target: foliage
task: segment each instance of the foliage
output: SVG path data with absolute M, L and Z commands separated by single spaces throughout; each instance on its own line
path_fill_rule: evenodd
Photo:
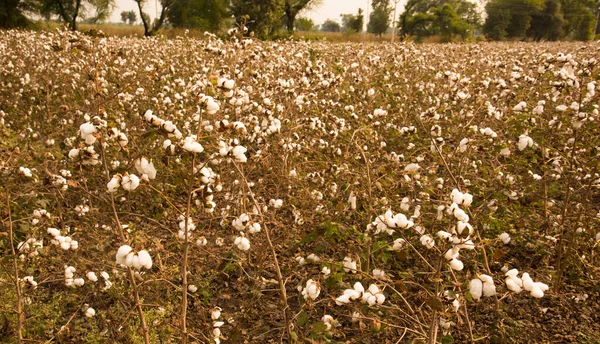
M 169 8 L 167 12 L 167 16 L 169 23 L 175 27 L 194 28 L 205 31 L 217 32 L 222 28 L 224 20 L 227 18 L 228 13 L 227 6 L 229 1 L 223 0 L 176 0 Z
M 490 38 L 496 40 L 507 38 L 527 38 L 555 40 L 571 37 L 580 40 L 592 40 L 596 21 L 595 15 L 596 7 L 594 0 L 493 0 L 486 5 L 487 18 L 483 28 L 486 35 Z
M 4 29 L 22 27 L 26 27 L 29 25 L 29 21 L 25 15 L 23 14 L 23 10 L 27 8 L 27 5 L 21 0 L 5 0 L 0 3 L 0 28 Z
M 400 16 L 400 34 L 403 36 L 408 35 L 415 36 L 418 38 L 438 34 L 442 35 L 443 41 L 450 41 L 453 35 L 459 35 L 464 38 L 472 34 L 475 29 L 479 27 L 480 23 L 480 16 L 477 12 L 475 4 L 465 0 L 454 0 L 450 1 L 436 0 L 409 0 L 405 6 L 405 10 Z
M 360 7 L 356 15 L 350 14 L 341 14 L 342 27 L 342 31 L 347 32 L 351 32 L 358 33 L 363 30 L 364 18 L 363 11 Z
M 46 18 L 57 16 L 73 30 L 77 30 L 78 20 L 82 19 L 92 23 L 102 22 L 111 15 L 114 5 L 114 0 L 33 0 L 35 12 Z M 93 15 L 87 16 L 89 11 L 93 11 Z
M 132 10 L 128 11 L 122 11 L 120 14 L 122 23 L 129 23 L 129 25 L 130 25 L 134 24 L 137 20 L 137 16 L 136 11 Z
M 259 37 L 265 37 L 275 32 L 279 28 L 284 11 L 284 3 L 279 0 L 266 0 L 262 1 L 244 0 L 231 0 L 231 12 L 236 18 L 238 22 L 245 22 L 249 30 Z M 247 16 L 247 20 L 243 20 L 241 19 Z
M 302 17 L 295 19 L 295 23 L 294 26 L 296 30 L 303 31 L 310 31 L 314 30 L 315 26 L 315 25 L 312 19 L 303 17 Z
M 390 17 L 392 9 L 389 5 L 389 0 L 376 0 L 372 2 L 372 7 L 373 9 L 369 17 L 369 21 L 367 27 L 367 31 L 380 36 L 388 30 L 390 23 Z
M 321 31 L 328 32 L 341 32 L 341 27 L 339 23 L 333 20 L 329 19 L 327 19 L 321 26 Z
M 293 33 L 294 27 L 296 23 L 296 17 L 300 12 L 309 10 L 321 4 L 322 0 L 284 0 L 284 23 L 289 33 Z M 309 31 L 308 29 L 303 31 Z

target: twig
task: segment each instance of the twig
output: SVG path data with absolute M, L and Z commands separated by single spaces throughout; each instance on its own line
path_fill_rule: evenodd
M 18 267 L 17 258 L 17 253 L 15 249 L 14 242 L 13 225 L 11 209 L 10 204 L 10 197 L 11 196 L 7 195 L 7 205 L 9 228 L 9 233 L 11 249 L 13 257 L 14 278 L 16 294 L 17 294 L 17 311 L 16 309 L 17 317 L 17 328 L 18 344 L 23 342 L 22 328 L 23 329 L 24 316 L 22 308 L 22 299 Z

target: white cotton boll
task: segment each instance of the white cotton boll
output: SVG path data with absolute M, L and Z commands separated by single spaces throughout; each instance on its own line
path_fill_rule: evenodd
M 71 246 L 70 242 L 64 241 L 63 241 L 60 243 L 60 247 L 64 250 L 68 250 L 72 247 Z
M 118 250 L 116 254 L 116 261 L 118 264 L 125 265 L 125 259 L 128 254 L 132 251 L 132 248 L 130 246 L 126 245 L 122 245 Z
M 483 285 L 483 292 L 484 296 L 488 297 L 496 295 L 496 287 L 494 283 L 484 282 Z
M 420 237 L 420 241 L 422 245 L 428 247 L 426 248 L 431 249 L 435 246 L 435 242 L 434 240 L 430 235 L 426 234 L 427 235 L 423 235 Z
M 96 313 L 95 309 L 94 309 L 90 307 L 86 309 L 85 315 L 86 317 L 91 318 L 95 316 L 96 314 Z
M 405 165 L 404 171 L 410 173 L 415 172 L 421 167 L 418 164 L 414 163 L 409 163 L 406 167 Z
M 56 237 L 60 235 L 60 231 L 56 228 L 48 228 L 47 231 L 47 233 L 54 237 Z
M 533 281 L 528 273 L 523 273 L 522 277 L 523 287 L 526 291 L 532 291 L 532 290 L 534 286 L 534 281 Z
M 151 269 L 153 263 L 150 254 L 145 250 L 140 250 L 137 255 L 139 259 L 140 268 L 143 267 L 147 269 Z
M 351 289 L 357 292 L 357 293 L 361 293 L 361 294 L 365 292 L 365 287 L 360 282 L 356 282 L 352 287 L 354 289 Z
M 125 264 L 124 265 L 128 267 L 132 267 L 134 262 L 134 257 L 138 257 L 133 253 L 135 252 L 131 252 L 125 256 L 124 260 Z
M 352 210 L 356 210 L 357 206 L 357 198 L 354 193 L 355 192 L 351 192 L 351 193 L 348 199 L 348 203 L 349 203 Z
M 523 101 L 522 101 L 515 106 L 514 106 L 512 110 L 516 112 L 520 112 L 524 110 L 527 106 L 527 104 Z
M 274 208 L 277 209 L 281 208 L 283 204 L 283 200 L 279 199 L 275 199 L 271 200 L 274 201 L 271 203 Z
M 248 238 L 244 237 L 237 237 L 234 242 L 234 243 L 237 247 L 239 249 L 243 251 L 248 251 L 250 247 L 250 243 Z
M 207 102 L 206 103 L 206 109 L 208 114 L 214 114 L 219 111 L 220 107 L 218 103 L 213 100 L 215 99 L 209 98 Z
M 198 290 L 197 286 L 196 286 L 192 284 L 191 284 L 189 285 L 188 286 L 188 290 L 190 293 L 194 293 Z
M 451 198 L 452 202 L 457 204 L 461 204 L 463 201 L 464 194 L 457 189 L 453 189 L 451 193 Z
M 343 294 L 337 298 L 336 299 L 335 301 L 338 306 L 339 306 L 350 303 L 350 295 L 346 294 Z
M 523 290 L 522 289 L 513 278 L 509 277 L 508 276 L 505 280 L 506 285 L 509 290 L 515 293 L 519 293 Z
M 452 238 L 452 234 L 448 232 L 444 231 L 438 231 L 437 235 L 440 239 L 445 240 L 450 239 Z
M 385 277 L 385 271 L 380 269 L 373 269 L 372 274 L 374 279 L 381 279 Z
M 331 274 L 331 269 L 329 267 L 325 266 L 321 269 L 321 273 L 326 277 Z
M 474 300 L 478 300 L 482 297 L 483 284 L 481 280 L 476 278 L 471 280 L 469 286 L 469 291 Z
M 532 290 L 530 291 L 530 295 L 536 298 L 541 298 L 544 296 L 544 292 L 538 287 L 537 286 L 533 286 Z
M 140 178 L 134 174 L 127 174 L 122 177 L 121 182 L 121 186 L 127 191 L 132 191 L 136 189 L 139 186 L 140 182 Z
M 510 242 L 511 238 L 509 234 L 505 232 L 499 235 L 499 238 L 504 244 L 508 244 Z
M 522 152 L 525 148 L 533 146 L 533 139 L 528 136 L 524 134 L 523 134 L 519 136 L 518 149 Z
M 235 157 L 237 161 L 242 162 L 246 162 L 247 160 L 247 156 L 246 158 L 245 154 L 247 151 L 248 150 L 244 147 L 239 145 L 235 147 L 234 147 L 232 151 L 233 156 Z
M 376 302 L 378 305 L 382 305 L 385 301 L 385 295 L 383 293 L 379 293 L 375 295 L 376 301 Z
M 78 287 L 79 287 L 83 286 L 85 282 L 83 278 L 77 278 L 73 279 L 73 284 Z
M 469 222 L 469 217 L 464 210 L 460 209 L 461 208 L 456 207 L 453 212 L 453 214 L 458 221 L 465 222 Z
M 394 240 L 391 250 L 396 251 L 397 251 L 403 248 L 406 242 L 406 240 L 401 238 L 397 238 L 399 239 Z
M 459 271 L 463 270 L 464 266 L 463 262 L 459 260 L 456 258 L 455 258 L 450 261 L 450 267 L 454 270 Z
M 189 152 L 196 153 L 202 153 L 204 150 L 203 146 L 195 140 L 195 138 L 191 136 L 187 136 L 184 140 L 182 148 L 187 151 Z
M 80 150 L 76 148 L 73 148 L 69 151 L 68 156 L 70 159 L 74 159 L 79 156 Z
M 78 243 L 78 241 L 74 240 L 73 239 L 70 243 L 70 249 L 75 250 L 77 250 L 79 248 Z
M 117 175 L 116 175 L 112 177 L 112 179 L 107 184 L 108 192 L 112 193 L 116 191 L 119 187 L 120 186 L 121 178 Z
M 320 288 L 319 283 L 311 279 L 309 279 L 306 283 L 306 285 L 302 292 L 304 299 L 310 299 L 314 300 L 319 296 L 320 292 Z
M 450 260 L 457 258 L 459 255 L 459 251 L 461 250 L 457 247 L 453 247 L 449 249 L 448 249 L 445 254 L 445 259 Z
M 469 235 L 473 233 L 473 227 L 467 222 L 458 221 L 456 226 L 456 230 L 461 236 L 465 229 L 467 229 Z
M 349 257 L 345 257 L 343 261 L 343 268 L 345 272 L 349 272 L 356 273 L 357 271 L 357 262 L 353 260 Z
M 220 307 L 216 307 L 211 310 L 211 318 L 214 322 L 214 320 L 218 320 L 220 318 L 222 310 Z
M 157 170 L 156 170 L 152 161 L 147 161 L 149 160 L 144 157 L 140 158 L 135 160 L 135 167 L 138 172 L 138 173 L 147 175 L 148 179 L 152 180 L 156 178 Z
M 87 273 L 86 276 L 90 281 L 95 282 L 99 279 L 98 278 L 94 272 L 91 271 Z
M 306 257 L 306 259 L 307 261 L 315 263 L 320 261 L 320 259 L 316 254 L 312 253 Z
M 229 90 L 233 89 L 235 85 L 235 81 L 230 79 L 225 81 L 224 82 L 222 86 L 223 87 Z

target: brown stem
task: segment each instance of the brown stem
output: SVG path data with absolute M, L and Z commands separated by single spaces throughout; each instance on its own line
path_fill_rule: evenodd
M 9 233 L 11 249 L 13 257 L 14 278 L 16 294 L 17 294 L 17 312 L 17 335 L 19 344 L 23 342 L 22 327 L 23 329 L 24 316 L 22 308 L 22 299 L 18 268 L 17 253 L 15 249 L 14 243 L 13 232 L 13 226 L 12 215 L 10 205 L 10 196 L 7 196 L 8 221 L 9 223 Z
M 193 153 L 192 162 L 190 169 L 190 175 L 189 180 L 186 213 L 184 214 L 185 218 L 184 235 L 184 253 L 182 261 L 182 304 L 181 319 L 182 343 L 187 344 L 188 340 L 187 325 L 187 303 L 188 305 L 187 296 L 187 286 L 188 284 L 187 275 L 189 248 L 188 242 L 189 240 L 189 236 L 188 225 L 191 212 L 192 194 L 194 190 L 194 169 L 196 158 L 196 153 Z
M 145 344 L 150 344 L 149 330 L 141 304 L 138 287 L 136 282 L 134 273 L 131 267 L 127 267 L 128 275 L 131 284 L 133 288 L 133 292 L 140 321 L 143 332 Z M 127 243 L 127 241 L 117 212 L 113 193 L 110 193 L 110 197 L 111 207 L 114 219 L 118 228 L 117 232 L 119 235 L 121 243 Z M 110 183 L 111 178 L 108 170 L 106 158 L 106 153 L 104 147 L 104 142 L 101 136 L 100 143 L 102 158 L 102 162 L 107 179 Z
M 289 307 L 287 300 L 287 295 L 285 286 L 285 282 L 282 275 L 276 252 L 273 245 L 270 237 L 270 233 L 267 225 L 263 222 L 262 227 L 264 229 L 268 244 L 273 258 L 280 290 L 280 296 L 282 300 L 284 306 L 283 313 L 284 320 L 286 324 L 286 329 L 288 340 L 291 341 L 291 327 L 290 322 L 287 315 L 287 311 Z M 259 215 L 262 219 L 263 216 L 261 208 L 259 204 L 255 198 L 253 193 L 243 172 L 234 161 L 233 164 L 238 171 L 241 177 L 244 182 L 249 194 L 252 199 L 255 206 L 259 213 Z

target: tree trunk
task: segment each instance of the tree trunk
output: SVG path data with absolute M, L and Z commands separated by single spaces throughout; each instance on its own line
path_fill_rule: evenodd
M 72 17 L 71 28 L 72 31 L 76 31 L 77 29 L 77 20 L 76 22 L 79 12 L 79 11 L 81 4 L 81 0 L 77 0 L 76 2 L 76 6 Z
M 291 6 L 286 0 L 285 6 L 285 10 L 286 22 L 287 30 L 289 34 L 293 34 L 294 30 L 294 26 L 295 16 L 296 14 L 291 7 Z
M 144 36 L 149 36 L 151 35 L 150 31 L 149 24 L 148 24 L 142 8 L 141 0 L 134 0 L 137 2 L 138 6 L 138 8 L 141 20 L 144 27 Z

